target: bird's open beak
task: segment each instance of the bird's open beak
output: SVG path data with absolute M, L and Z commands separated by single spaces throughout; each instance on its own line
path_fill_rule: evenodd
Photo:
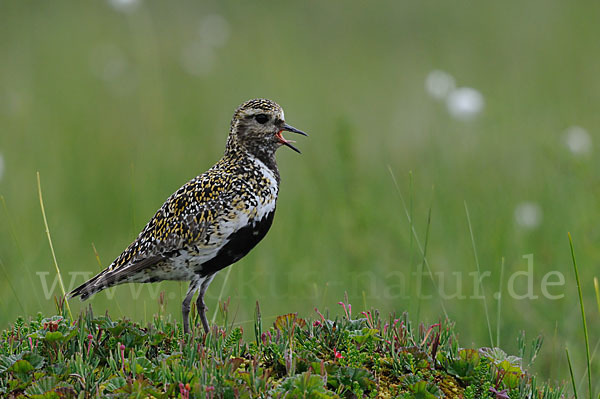
M 290 140 L 286 140 L 282 135 L 282 131 L 287 131 L 303 135 L 304 136 L 308 136 L 306 133 L 287 124 L 284 124 L 283 128 L 276 135 L 276 136 L 280 143 L 286 146 L 287 146 L 298 153 L 301 153 L 301 151 L 293 145 L 290 143 L 294 143 L 296 141 Z

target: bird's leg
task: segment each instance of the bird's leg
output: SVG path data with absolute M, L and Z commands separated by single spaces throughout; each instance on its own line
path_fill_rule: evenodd
M 215 274 L 209 276 L 202 282 L 196 303 L 198 313 L 201 319 L 204 330 L 208 335 L 209 329 L 209 324 L 206 317 L 206 306 L 203 299 L 208 286 L 213 279 Z
M 182 304 L 182 311 L 183 323 L 184 333 L 186 334 L 190 333 L 189 323 L 189 319 L 190 303 L 193 295 L 193 291 L 192 290 L 192 295 L 186 295 L 186 296 Z
M 201 292 L 198 296 L 196 303 L 197 307 L 197 310 L 199 315 L 205 332 L 208 333 L 209 331 L 209 325 L 206 316 L 206 306 L 204 302 L 202 293 Z
M 186 334 L 190 333 L 189 320 L 190 304 L 195 292 L 197 291 L 199 280 L 192 280 L 188 289 L 188 291 L 182 303 L 182 312 L 184 332 Z

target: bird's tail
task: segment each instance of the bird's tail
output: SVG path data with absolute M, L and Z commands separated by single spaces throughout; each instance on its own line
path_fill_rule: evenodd
M 155 255 L 115 269 L 107 269 L 103 271 L 83 284 L 73 290 L 69 294 L 70 298 L 79 296 L 81 300 L 85 300 L 92 295 L 105 289 L 125 282 L 147 282 L 152 280 L 136 280 L 135 278 L 137 273 L 144 269 L 152 266 L 164 259 L 163 255 Z
M 87 299 L 92 295 L 103 290 L 103 289 L 107 288 L 107 285 L 98 283 L 104 278 L 104 272 L 97 275 L 74 289 L 68 294 L 69 298 L 79 297 L 83 301 Z

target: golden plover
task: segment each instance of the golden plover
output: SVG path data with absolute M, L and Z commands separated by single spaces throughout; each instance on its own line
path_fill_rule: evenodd
M 167 280 L 191 281 L 182 305 L 184 332 L 189 333 L 189 311 L 192 298 L 198 291 L 197 307 L 205 332 L 210 331 L 205 312 L 204 294 L 217 272 L 241 259 L 265 236 L 272 223 L 276 207 L 280 178 L 275 156 L 276 150 L 284 144 L 300 154 L 297 148 L 282 136 L 283 130 L 307 136 L 304 132 L 285 123 L 283 108 L 274 102 L 266 99 L 253 99 L 239 106 L 233 116 L 224 156 L 208 171 L 192 179 L 171 195 L 151 219 L 136 239 L 103 271 L 71 292 L 70 297 L 80 296 L 82 300 L 106 288 L 124 283 L 146 283 Z

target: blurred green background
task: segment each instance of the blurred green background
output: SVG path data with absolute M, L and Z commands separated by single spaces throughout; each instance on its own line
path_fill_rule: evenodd
M 571 231 L 578 257 L 593 350 L 600 337 L 593 278 L 600 275 L 599 160 L 595 144 L 600 126 L 600 23 L 600 3 L 539 0 L 524 2 L 270 2 L 188 1 L 0 2 L 0 203 L 0 326 L 5 327 L 19 316 L 54 312 L 52 296 L 59 293 L 37 196 L 36 171 L 40 172 L 49 227 L 67 288 L 83 282 L 83 274 L 99 272 L 92 242 L 105 267 L 127 246 L 165 199 L 184 182 L 207 169 L 222 155 L 232 112 L 245 99 L 268 97 L 283 105 L 288 123 L 311 134 L 298 140 L 302 156 L 283 148 L 277 153 L 282 179 L 277 217 L 269 235 L 250 255 L 234 266 L 224 287 L 224 271 L 213 282 L 206 296 L 211 316 L 220 292 L 231 298 L 230 315 L 249 332 L 257 299 L 267 322 L 288 311 L 314 318 L 314 307 L 340 314 L 337 303 L 347 291 L 355 315 L 370 305 L 384 312 L 407 310 L 421 321 L 434 324 L 446 312 L 457 324 L 462 346 L 491 346 L 483 302 L 470 274 L 477 270 L 465 208 L 467 203 L 481 271 L 492 274 L 482 280 L 494 343 L 498 327 L 501 347 L 515 354 L 518 331 L 525 331 L 529 339 L 543 333 L 545 341 L 536 369 L 544 378 L 563 380 L 569 376 L 563 348 L 570 347 L 579 377 L 584 373 L 583 335 L 567 236 Z M 180 300 L 187 287 L 178 283 L 118 287 L 111 299 L 102 293 L 90 301 L 95 311 L 145 322 L 158 310 L 157 292 L 166 291 L 169 311 L 180 319 Z M 427 261 L 435 275 L 436 286 L 425 276 L 419 301 L 419 280 L 410 274 L 420 269 L 423 259 L 411 227 L 423 246 L 427 236 Z M 528 270 L 527 254 L 533 254 L 531 281 L 535 298 L 519 298 L 508 291 L 511 275 L 518 295 L 529 290 L 527 278 L 513 273 Z M 544 295 L 540 284 L 551 270 L 563 274 L 564 284 L 546 288 L 557 300 Z M 444 298 L 441 289 L 466 298 Z M 399 192 L 414 223 L 409 224 Z M 503 293 L 497 326 L 499 288 Z M 87 306 L 72 300 L 74 311 Z M 142 291 L 136 300 L 131 288 Z

